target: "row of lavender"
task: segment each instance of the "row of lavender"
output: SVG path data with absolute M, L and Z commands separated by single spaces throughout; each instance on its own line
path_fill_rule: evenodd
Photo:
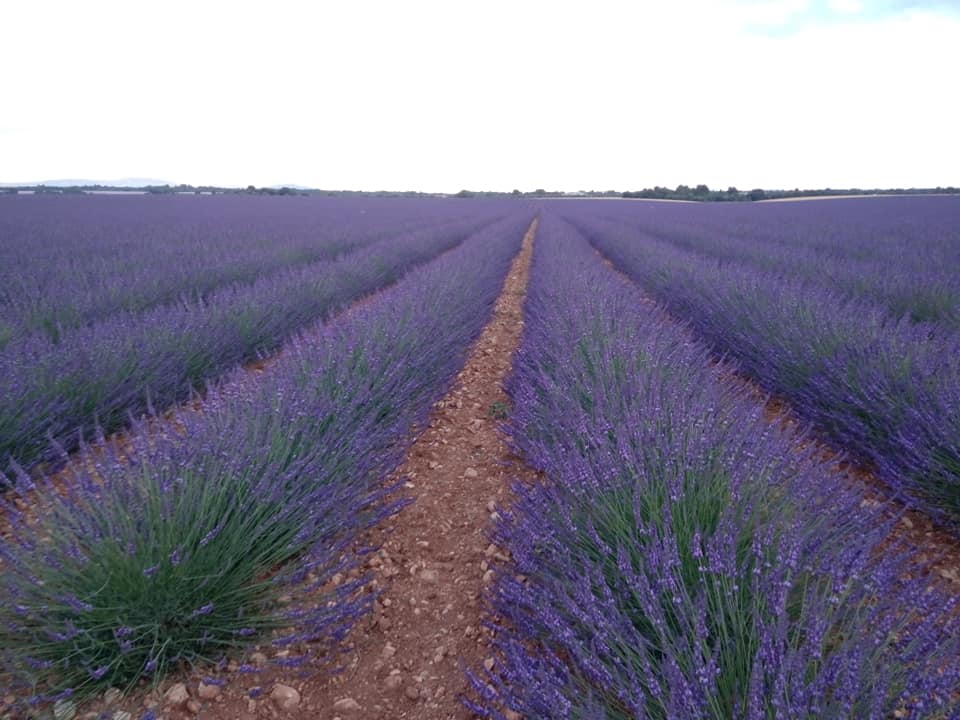
M 800 414 L 812 421 L 837 446 L 873 463 L 881 477 L 906 498 L 949 525 L 960 523 L 960 335 L 936 323 L 915 323 L 906 318 L 894 320 L 885 307 L 863 300 L 851 300 L 843 294 L 789 274 L 767 271 L 736 263 L 722 263 L 642 233 L 629 226 L 601 220 L 585 210 L 567 213 L 601 252 L 660 301 L 677 317 L 691 322 L 698 334 L 719 352 L 737 360 L 741 368 L 768 391 L 785 396 Z M 643 205 L 633 205 L 635 214 L 645 212 Z
M 16 493 L 31 494 L 42 509 L 36 524 L 18 512 L 13 498 L 0 499 L 14 526 L 0 548 L 4 579 L 0 592 L 0 658 L 11 693 L 37 703 L 76 698 L 111 687 L 128 688 L 140 678 L 153 679 L 180 663 L 211 664 L 209 682 L 220 682 L 214 663 L 257 642 L 273 647 L 275 664 L 294 667 L 330 653 L 356 619 L 368 609 L 373 595 L 358 592 L 362 579 L 335 586 L 331 577 L 357 564 L 351 549 L 358 532 L 397 507 L 380 481 L 395 468 L 411 436 L 462 365 L 469 344 L 487 319 L 531 213 L 512 213 L 339 320 L 292 343 L 268 374 L 256 381 L 241 373 L 208 394 L 199 413 L 186 412 L 136 433 L 124 451 L 106 443 L 87 452 L 62 497 L 47 483 L 35 489 L 27 475 L 19 474 Z
M 386 238 L 329 262 L 319 262 L 262 277 L 249 284 L 226 286 L 201 299 L 160 306 L 141 313 L 114 314 L 103 321 L 74 330 L 56 341 L 35 334 L 0 350 L 0 465 L 11 458 L 26 466 L 51 457 L 54 440 L 67 450 L 75 449 L 82 435 L 91 436 L 96 428 L 110 433 L 153 404 L 158 410 L 189 396 L 191 390 L 241 363 L 273 349 L 312 320 L 327 318 L 341 307 L 400 278 L 407 270 L 457 245 L 470 233 L 491 221 L 489 210 L 453 222 Z
M 625 223 L 640 232 L 723 264 L 738 264 L 794 278 L 831 290 L 848 299 L 869 302 L 886 309 L 892 317 L 939 324 L 949 331 L 960 330 L 960 203 L 956 198 L 896 198 L 791 203 L 699 205 L 665 203 L 621 204 L 603 209 L 602 218 Z
M 520 453 L 547 476 L 543 483 L 518 487 L 518 505 L 497 524 L 495 542 L 510 552 L 516 566 L 499 577 L 491 599 L 504 624 L 496 628 L 500 665 L 474 678 L 476 711 L 503 720 L 508 709 L 531 718 L 631 719 L 636 718 L 865 718 L 946 716 L 960 676 L 960 625 L 950 612 L 957 603 L 902 572 L 910 553 L 894 544 L 877 553 L 890 528 L 878 512 L 861 509 L 859 489 L 845 487 L 799 445 L 796 433 L 767 424 L 762 406 L 725 380 L 725 370 L 712 364 L 709 351 L 645 301 L 637 289 L 602 266 L 585 239 L 569 225 L 547 215 L 539 229 L 527 302 L 524 336 L 509 387 L 514 406 L 509 428 Z
M 57 340 L 63 333 L 119 312 L 140 312 L 159 304 L 174 302 L 181 296 L 200 297 L 227 283 L 250 282 L 263 274 L 335 257 L 382 238 L 464 217 L 464 207 L 438 201 L 402 202 L 387 199 L 265 198 L 238 196 L 188 197 L 179 196 L 87 197 L 0 197 L 0 345 L 37 331 Z

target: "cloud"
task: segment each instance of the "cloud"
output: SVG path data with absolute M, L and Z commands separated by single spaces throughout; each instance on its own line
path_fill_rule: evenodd
M 813 27 L 869 22 L 878 22 L 894 18 L 921 14 L 943 16 L 960 16 L 960 0 L 788 0 L 733 0 L 729 6 L 733 15 L 737 17 L 743 28 L 751 33 L 781 37 Z
M 808 12 L 811 6 L 811 0 L 755 0 L 742 3 L 738 14 L 745 25 L 761 27 L 778 26 L 786 25 L 803 16 Z
M 827 5 L 830 11 L 839 15 L 856 15 L 862 13 L 866 7 L 862 0 L 828 0 Z

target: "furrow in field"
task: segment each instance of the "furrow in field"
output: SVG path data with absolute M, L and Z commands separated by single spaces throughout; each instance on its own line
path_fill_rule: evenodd
M 469 719 L 472 715 L 460 702 L 467 687 L 463 665 L 480 665 L 491 657 L 488 617 L 480 596 L 507 559 L 501 550 L 490 543 L 491 522 L 509 501 L 509 482 L 532 473 L 515 457 L 499 427 L 511 403 L 503 388 L 523 329 L 522 313 L 537 222 L 527 232 L 520 254 L 515 258 L 491 318 L 475 344 L 452 390 L 435 407 L 428 427 L 410 449 L 396 476 L 406 480 L 405 494 L 413 503 L 388 521 L 375 542 L 383 547 L 368 563 L 376 575 L 376 586 L 383 590 L 371 623 L 355 636 L 343 675 L 307 689 L 307 696 L 319 712 L 337 713 L 337 702 L 351 697 L 361 707 L 360 716 L 425 720 Z

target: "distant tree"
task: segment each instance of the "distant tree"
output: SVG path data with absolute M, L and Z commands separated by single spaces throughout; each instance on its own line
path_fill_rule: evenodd
M 511 194 L 514 196 L 521 196 L 522 194 L 520 190 L 518 189 L 514 189 Z
M 474 192 L 464 189 L 456 193 L 455 197 L 460 198 L 472 198 L 475 196 Z
M 749 197 L 751 201 L 764 200 L 767 196 L 766 192 L 763 189 L 755 188 L 749 192 Z
M 709 194 L 710 190 L 708 186 L 704 184 L 698 184 L 695 189 L 695 194 L 705 196 Z

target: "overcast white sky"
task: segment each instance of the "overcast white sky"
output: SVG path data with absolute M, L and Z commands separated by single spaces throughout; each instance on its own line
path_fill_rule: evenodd
M 712 187 L 874 187 L 960 185 L 960 1 L 828 0 L 475 1 L 183 2 L 1 1 L 0 12 L 0 183 L 67 178 L 111 179 L 132 176 L 198 184 L 263 185 L 294 183 L 325 188 L 376 189 L 634 189 L 646 186 L 706 183 Z

